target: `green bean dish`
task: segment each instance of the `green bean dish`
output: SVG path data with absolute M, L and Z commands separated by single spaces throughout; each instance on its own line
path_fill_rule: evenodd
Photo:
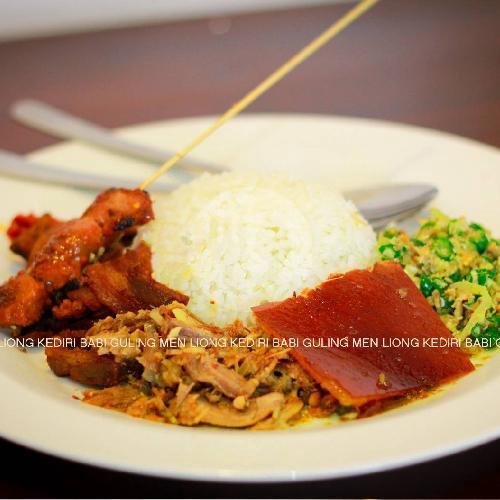
M 462 347 L 474 353 L 484 349 L 489 350 L 500 346 L 500 316 L 499 312 L 500 284 L 499 279 L 500 257 L 500 241 L 494 238 L 489 230 L 474 222 L 469 222 L 464 218 L 451 218 L 436 209 L 432 209 L 428 219 L 421 221 L 419 229 L 412 237 L 397 227 L 389 226 L 378 237 L 378 251 L 380 260 L 395 260 L 402 264 L 406 272 L 413 280 L 454 336 L 460 340 Z

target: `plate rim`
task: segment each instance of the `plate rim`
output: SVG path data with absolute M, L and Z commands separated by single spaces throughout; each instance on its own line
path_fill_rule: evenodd
M 253 483 L 257 482 L 268 483 L 334 479 L 374 473 L 403 467 L 436 459 L 481 445 L 500 437 L 500 425 L 493 431 L 487 431 L 475 437 L 466 438 L 447 447 L 437 445 L 433 451 L 425 450 L 402 458 L 384 459 L 376 463 L 366 464 L 350 470 L 339 469 L 335 470 L 329 469 L 317 472 L 290 471 L 266 476 L 250 471 L 243 475 L 214 474 L 214 470 L 209 470 L 206 474 L 189 471 L 182 472 L 160 468 L 156 470 L 145 470 L 124 461 L 120 463 L 112 463 L 89 457 L 78 456 L 78 453 L 56 451 L 52 448 L 10 436 L 4 432 L 3 426 L 0 426 L 0 435 L 9 441 L 50 455 L 54 455 L 78 463 L 82 463 L 112 470 L 123 471 L 157 477 L 198 481 L 244 483 Z M 483 150 L 487 149 L 498 154 L 500 150 L 494 146 L 444 131 L 409 124 L 369 118 L 309 113 L 278 113 L 260 112 L 258 113 L 245 113 L 236 119 L 243 120 L 247 117 L 294 119 L 344 120 L 354 123 L 360 121 L 367 125 L 381 125 L 392 129 L 427 133 L 435 137 L 437 135 L 463 143 L 468 143 Z M 214 119 L 213 114 L 204 116 L 178 118 L 170 120 L 160 120 L 118 128 L 116 132 L 125 134 L 131 130 L 138 130 L 147 126 L 160 126 L 165 123 L 174 126 L 179 123 L 187 124 L 203 120 Z M 57 149 L 75 141 L 61 141 L 61 142 L 40 148 L 27 154 L 28 158 L 40 155 L 54 153 Z M 0 379 L 5 377 L 0 372 Z

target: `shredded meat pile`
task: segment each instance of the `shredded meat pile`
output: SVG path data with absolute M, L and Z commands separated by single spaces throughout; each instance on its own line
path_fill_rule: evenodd
M 87 326 L 95 319 L 110 314 L 153 307 L 176 300 L 187 304 L 187 297 L 164 286 L 152 279 L 151 256 L 149 248 L 143 243 L 136 248 L 126 250 L 136 233 L 137 228 L 153 218 L 152 204 L 148 194 L 142 190 L 110 189 L 100 194 L 79 219 L 62 222 L 46 214 L 38 218 L 32 216 L 15 218 L 9 231 L 12 240 L 11 249 L 26 259 L 27 267 L 0 287 L 0 326 L 11 327 L 14 333 L 44 332 L 50 334 L 61 329 L 75 327 L 75 320 L 87 320 Z
M 262 429 L 283 427 L 303 419 L 306 415 L 329 416 L 339 407 L 330 395 L 319 387 L 288 355 L 288 350 L 265 345 L 257 347 L 261 333 L 249 330 L 238 324 L 222 329 L 203 324 L 190 315 L 183 304 L 174 303 L 147 311 L 121 314 L 97 322 L 85 335 L 86 346 L 72 349 L 46 348 L 48 364 L 57 375 L 68 376 L 81 383 L 106 389 L 85 391 L 84 401 L 98 406 L 120 410 L 131 415 L 165 422 L 189 425 L 207 424 L 235 428 L 253 427 Z M 249 342 L 239 343 L 239 338 Z

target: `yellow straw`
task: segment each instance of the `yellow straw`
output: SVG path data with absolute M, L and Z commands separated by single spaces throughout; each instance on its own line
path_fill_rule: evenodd
M 332 39 L 344 29 L 377 3 L 379 0 L 364 0 L 360 2 L 340 19 L 334 23 L 316 38 L 271 74 L 255 88 L 249 92 L 239 101 L 232 106 L 223 114 L 214 121 L 208 128 L 201 133 L 189 144 L 169 159 L 140 185 L 140 189 L 145 189 L 169 169 L 201 143 L 225 123 L 242 111 L 294 69 Z

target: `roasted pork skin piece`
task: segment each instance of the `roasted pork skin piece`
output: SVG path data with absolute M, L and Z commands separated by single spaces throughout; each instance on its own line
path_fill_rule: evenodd
M 258 323 L 268 335 L 282 339 L 297 338 L 300 342 L 306 338 L 323 339 L 349 337 L 348 347 L 307 347 L 301 344 L 290 353 L 312 377 L 344 405 L 360 407 L 366 403 L 395 397 L 436 386 L 464 375 L 474 369 L 468 357 L 460 348 L 451 346 L 452 335 L 399 264 L 391 262 L 376 263 L 372 270 L 355 270 L 342 275 L 333 276 L 316 288 L 298 296 L 281 301 L 252 308 Z M 418 339 L 419 347 L 382 347 L 394 338 Z M 377 340 L 379 347 L 353 347 L 351 340 L 363 337 Z M 422 346 L 425 339 L 443 339 L 448 345 L 441 347 Z

